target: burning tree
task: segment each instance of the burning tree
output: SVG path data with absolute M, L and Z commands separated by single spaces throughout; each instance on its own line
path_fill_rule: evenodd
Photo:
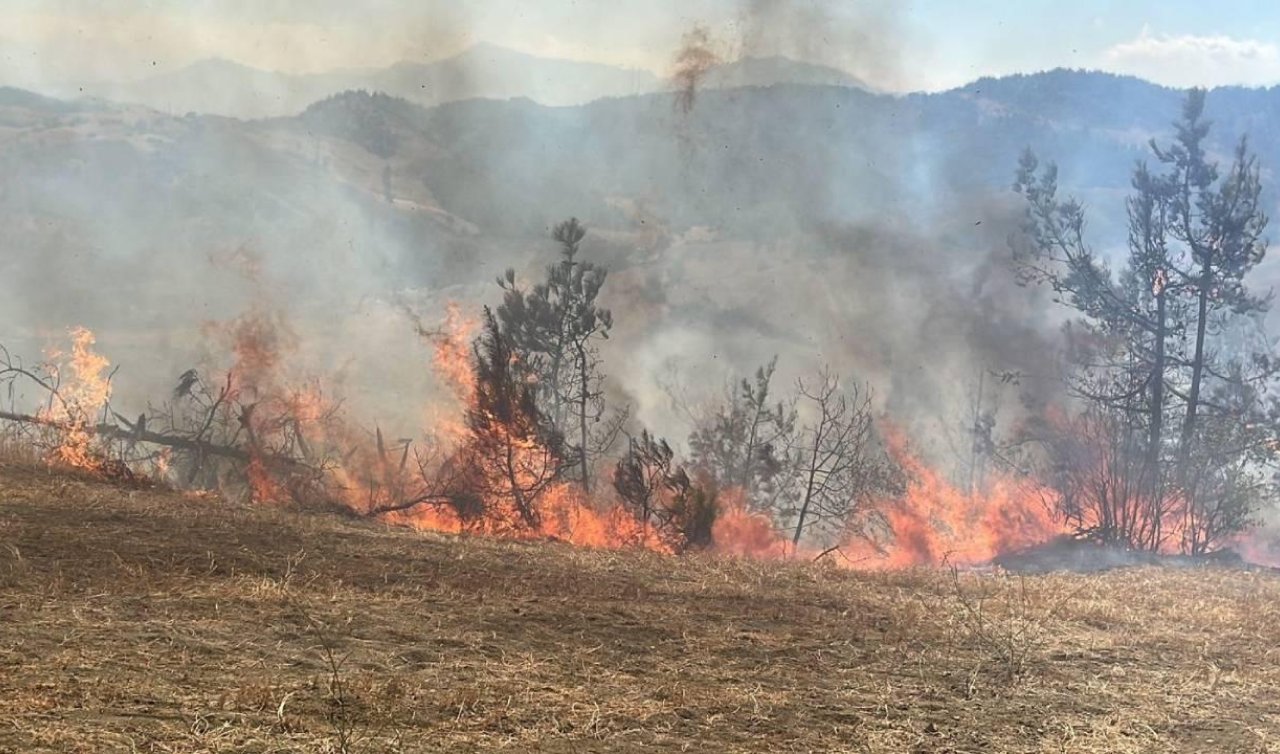
M 709 478 L 696 482 L 674 462 L 674 452 L 665 439 L 657 438 L 644 429 L 639 437 L 629 438 L 627 454 L 615 465 L 613 477 L 614 488 L 625 509 L 642 524 L 642 536 L 647 538 L 652 531 L 661 543 L 676 552 L 707 546 L 712 543 L 714 525 L 719 513 L 718 494 Z
M 547 268 L 545 280 L 527 291 L 517 285 L 514 270 L 508 269 L 498 283 L 506 293 L 495 315 L 535 383 L 535 397 L 540 410 L 566 441 L 565 454 L 574 459 L 577 476 L 588 493 L 591 488 L 591 462 L 612 448 L 627 413 L 625 408 L 608 417 L 597 341 L 607 339 L 613 324 L 612 311 L 597 305 L 597 298 L 608 274 L 606 269 L 577 258 L 587 230 L 574 218 L 556 225 L 551 236 L 561 247 L 561 261 Z
M 842 389 L 839 376 L 824 368 L 815 383 L 807 384 L 802 380 L 798 384 L 798 393 L 813 419 L 799 430 L 793 444 L 791 466 L 794 476 L 789 503 L 779 511 L 783 519 L 790 522 L 792 548 L 797 550 L 803 537 L 811 531 L 822 530 L 831 535 L 846 536 L 859 526 L 859 520 L 870 514 L 875 500 L 899 494 L 903 491 L 902 472 L 885 452 L 874 429 L 870 388 Z
M 1118 276 L 1092 251 L 1084 237 L 1085 211 L 1077 201 L 1059 199 L 1055 166 L 1041 170 L 1033 154 L 1024 154 L 1014 187 L 1027 201 L 1025 243 L 1016 256 L 1027 279 L 1048 284 L 1082 317 L 1067 331 L 1076 358 L 1072 392 L 1088 407 L 1082 418 L 1087 430 L 1075 441 L 1047 443 L 1059 480 L 1083 474 L 1093 480 L 1087 485 L 1072 480 L 1062 491 L 1064 505 L 1073 516 L 1088 510 L 1095 519 L 1080 525 L 1103 539 L 1149 550 L 1174 545 L 1193 553 L 1203 552 L 1246 527 L 1265 497 L 1265 469 L 1276 461 L 1269 441 L 1276 431 L 1273 389 L 1278 370 L 1269 342 L 1255 335 L 1270 301 L 1247 291 L 1244 278 L 1266 255 L 1261 236 L 1267 221 L 1259 206 L 1261 185 L 1258 165 L 1242 139 L 1224 176 L 1208 158 L 1205 142 L 1210 126 L 1203 118 L 1205 92 L 1194 89 L 1188 96 L 1171 147 L 1150 146 L 1166 172 L 1158 175 L 1141 163 L 1133 170 L 1133 195 L 1128 199 L 1129 254 Z M 1084 454 L 1077 445 L 1085 440 L 1100 446 Z M 1064 475 L 1084 455 L 1096 459 Z M 1247 437 L 1232 436 L 1242 426 Z
M 518 358 L 512 338 L 486 306 L 482 333 L 474 345 L 475 385 L 473 402 L 467 409 L 466 418 L 469 436 L 463 448 L 466 484 L 486 505 L 485 513 L 502 520 L 504 511 L 514 514 L 513 527 L 537 530 L 541 522 L 540 502 L 543 496 L 561 477 L 565 468 L 562 436 L 541 411 L 536 400 L 536 386 L 529 365 Z
M 674 452 L 665 439 L 656 438 L 644 429 L 639 437 L 629 438 L 627 454 L 617 462 L 613 475 L 613 485 L 620 499 L 628 510 L 641 522 L 646 532 L 651 528 L 661 531 L 668 525 L 667 508 L 663 503 L 664 493 L 672 489 L 677 473 L 684 474 L 674 463 Z
M 41 405 L 33 416 L 10 411 L 0 413 L 0 418 L 19 421 L 45 431 L 35 440 L 37 445 L 43 446 L 50 460 L 66 465 L 89 470 L 104 471 L 110 466 L 116 471 L 128 471 L 112 455 L 110 443 L 115 437 L 99 430 L 111 415 L 110 405 L 112 372 L 109 361 L 94 350 L 96 338 L 90 330 L 81 327 L 70 330 L 71 348 L 69 354 L 50 347 L 43 363 L 29 367 L 0 346 L 0 383 L 8 388 L 11 404 L 18 380 L 35 386 L 42 394 Z
M 1108 544 L 1157 550 L 1165 543 L 1168 535 L 1162 527 L 1173 511 L 1157 507 L 1158 501 L 1150 497 L 1151 486 L 1148 482 L 1144 432 L 1133 424 L 1131 415 L 1100 405 L 1087 405 L 1077 416 L 1065 417 L 1049 425 L 1041 439 L 1051 461 L 1045 472 L 1047 480 L 1057 495 L 1056 510 L 1076 531 Z

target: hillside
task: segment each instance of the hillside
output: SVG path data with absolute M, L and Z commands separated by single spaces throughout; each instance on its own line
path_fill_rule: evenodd
M 606 354 L 644 422 L 673 435 L 656 375 L 674 363 L 713 354 L 727 370 L 748 371 L 777 354 L 798 371 L 820 358 L 867 378 L 904 413 L 926 410 L 947 421 L 978 369 L 1041 372 L 1054 322 L 1046 301 L 1015 287 L 1005 269 L 1019 208 L 1008 184 L 1025 147 L 1060 164 L 1063 190 L 1080 196 L 1089 210 L 1089 239 L 1106 252 L 1124 243 L 1123 204 L 1132 164 L 1177 115 L 1179 93 L 1133 79 L 1088 72 L 1056 72 L 986 81 L 953 92 L 895 97 L 848 86 L 774 85 L 700 91 L 688 113 L 665 94 L 611 98 L 571 107 L 548 107 L 527 99 L 462 101 L 429 108 L 387 94 L 353 91 L 314 102 L 297 116 L 247 122 L 212 116 L 177 117 L 144 108 L 87 100 L 65 103 L 8 89 L 0 98 L 0 321 L 6 322 L 5 345 L 31 359 L 65 326 L 92 325 L 121 372 L 122 405 L 135 412 L 172 387 L 172 379 L 207 355 L 200 328 L 266 304 L 289 313 L 295 326 L 316 324 L 322 370 L 362 365 L 351 382 L 379 409 L 370 422 L 406 415 L 400 396 L 421 394 L 420 347 L 402 311 L 406 299 L 431 318 L 451 299 L 474 312 L 494 294 L 493 278 L 509 266 L 527 274 L 546 263 L 548 228 L 574 215 L 591 228 L 589 255 L 612 270 L 608 296 L 619 315 L 619 354 Z M 1237 135 L 1248 132 L 1261 159 L 1268 206 L 1277 202 L 1270 166 L 1280 164 L 1280 140 L 1261 124 L 1280 106 L 1280 91 L 1227 89 L 1209 95 L 1214 151 L 1226 155 Z M 1261 290 L 1280 278 L 1273 265 L 1257 271 Z M 774 296 L 780 282 L 813 297 Z
M 429 535 L 320 514 L 240 506 L 158 490 L 124 489 L 12 461 L 0 465 L 0 728 L 0 752 L 388 752 L 509 750 L 567 752 L 678 751 L 1046 752 L 1254 752 L 1267 750 L 1280 734 L 1280 668 L 1266 659 L 1280 638 L 1280 581 L 1274 575 L 1221 570 L 1128 570 L 1099 575 L 1010 578 L 993 574 L 861 573 L 825 566 L 772 564 L 578 550 L 556 543 L 513 543 Z

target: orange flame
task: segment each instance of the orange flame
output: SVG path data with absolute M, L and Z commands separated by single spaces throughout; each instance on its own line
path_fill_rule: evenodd
M 457 302 L 449 302 L 446 308 L 446 315 L 442 328 L 431 337 L 434 348 L 434 366 L 436 371 L 446 382 L 464 404 L 469 404 L 477 386 L 471 362 L 471 340 L 479 325 L 477 319 L 464 316 Z
M 1045 541 L 1069 530 L 1054 514 L 1050 504 L 1052 493 L 1030 480 L 1006 475 L 998 476 L 986 484 L 984 489 L 968 492 L 957 488 L 913 454 L 901 432 L 891 427 L 885 433 L 889 451 L 907 474 L 907 489 L 900 498 L 881 502 L 890 535 L 890 543 L 883 550 L 858 540 L 845 546 L 852 561 L 861 567 L 894 568 L 987 562 L 1002 552 Z
M 78 327 L 70 329 L 71 351 L 68 355 L 52 347 L 46 350 L 47 369 L 58 385 L 58 397 L 37 414 L 41 418 L 61 428 L 59 443 L 51 452 L 48 459 L 52 462 L 97 472 L 103 469 L 105 460 L 93 443 L 92 426 L 96 416 L 107 406 L 111 392 L 109 377 L 110 361 L 94 351 L 96 336 L 87 328 Z
M 712 528 L 713 551 L 721 555 L 757 559 L 779 559 L 789 555 L 789 544 L 778 532 L 769 517 L 749 510 L 745 494 L 741 488 L 732 488 L 720 492 L 720 511 Z
M 249 458 L 243 472 L 254 501 L 285 502 L 306 489 L 281 460 L 299 462 L 310 476 L 303 480 L 334 500 L 363 513 L 395 508 L 383 518 L 425 530 L 453 533 L 469 530 L 498 536 L 553 539 L 592 548 L 642 548 L 670 554 L 673 548 L 612 500 L 589 498 L 577 484 L 557 482 L 541 492 L 536 526 L 526 526 L 510 500 L 484 500 L 482 521 L 464 520 L 442 495 L 431 495 L 430 472 L 412 462 L 408 444 L 388 445 L 380 433 L 366 432 L 344 416 L 340 403 L 317 378 L 297 373 L 290 357 L 298 341 L 279 312 L 256 307 L 230 323 L 208 326 L 208 331 L 220 336 L 233 358 L 228 386 L 248 438 Z M 1046 541 L 1070 530 L 1051 509 L 1052 491 L 1027 478 L 996 474 L 978 490 L 960 490 L 912 452 L 901 430 L 885 427 L 886 445 L 908 477 L 904 494 L 874 505 L 882 514 L 880 545 L 857 539 L 841 546 L 846 562 L 856 567 L 886 568 L 982 563 L 1003 552 Z M 61 402 L 51 403 L 42 416 L 65 430 L 52 456 L 61 463 L 99 469 L 102 456 L 93 449 L 93 417 L 107 407 L 110 398 L 109 361 L 94 351 L 94 333 L 79 327 L 71 332 L 70 353 L 49 352 L 50 370 L 61 379 Z M 772 559 L 797 555 L 767 515 L 751 512 L 740 489 L 721 491 L 720 511 L 712 531 L 715 552 L 736 557 Z M 439 331 L 420 331 L 432 344 L 434 368 L 464 407 L 476 402 L 476 385 L 470 343 L 477 324 L 451 303 Z M 466 439 L 466 424 L 434 404 L 428 410 L 429 425 L 459 448 Z M 536 480 L 548 453 L 531 440 L 514 443 L 518 474 Z M 163 454 L 152 461 L 162 474 L 170 458 Z M 419 506 L 401 503 L 421 499 Z

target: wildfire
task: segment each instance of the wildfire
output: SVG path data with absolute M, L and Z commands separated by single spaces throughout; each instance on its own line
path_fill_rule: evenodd
M 888 450 L 905 472 L 908 480 L 905 493 L 896 499 L 881 502 L 890 536 L 886 547 L 878 548 L 859 540 L 845 545 L 851 560 L 859 566 L 888 569 L 943 564 L 975 564 L 989 561 L 999 553 L 1045 541 L 1069 530 L 1054 514 L 1048 502 L 1052 499 L 1048 491 L 1029 479 L 998 475 L 979 490 L 969 492 L 956 487 L 911 451 L 904 435 L 893 427 L 886 432 Z
M 69 331 L 71 346 L 69 354 L 52 347 L 46 350 L 46 368 L 58 391 L 38 414 L 39 418 L 61 429 L 58 443 L 49 454 L 50 461 L 76 468 L 98 471 L 103 468 L 104 460 L 102 454 L 94 447 L 93 422 L 107 405 L 111 394 L 109 374 L 110 361 L 94 351 L 96 336 L 87 328 L 77 327 Z
M 737 487 L 721 493 L 720 504 L 721 508 L 713 527 L 713 537 L 715 552 L 731 556 L 758 559 L 780 559 L 790 554 L 788 542 L 777 530 L 772 521 L 766 516 L 749 510 L 744 493 Z
M 348 420 L 336 395 L 319 377 L 297 372 L 292 356 L 298 342 L 282 316 L 260 307 L 228 323 L 206 327 L 220 337 L 232 358 L 221 397 L 212 403 L 227 431 L 245 447 L 240 478 L 254 501 L 279 503 L 320 496 L 358 512 L 422 530 L 455 533 L 466 531 L 502 537 L 550 539 L 593 548 L 640 548 L 671 554 L 674 546 L 607 495 L 588 496 L 580 486 L 547 472 L 563 459 L 531 437 L 496 422 L 496 442 L 507 448 L 504 465 L 492 468 L 469 460 L 467 425 L 456 410 L 430 402 L 422 415 L 432 417 L 428 430 L 445 439 L 426 456 L 409 440 L 388 442 L 380 430 L 369 431 Z M 995 474 L 975 491 L 960 489 L 913 452 L 901 430 L 885 426 L 886 446 L 907 479 L 902 495 L 873 503 L 881 524 L 873 545 L 865 536 L 841 544 L 842 562 L 857 569 L 985 563 L 1000 553 L 1043 542 L 1071 530 L 1050 506 L 1051 492 L 1028 478 Z M 95 338 L 89 330 L 76 328 L 67 353 L 49 351 L 49 369 L 59 383 L 59 400 L 50 401 L 41 418 L 60 428 L 60 442 L 51 455 L 58 462 L 85 468 L 100 468 L 102 454 L 94 450 L 94 417 L 106 410 L 111 393 L 108 360 L 94 351 Z M 763 559 L 815 556 L 803 548 L 797 553 L 768 515 L 753 511 L 741 489 L 720 489 L 710 538 L 713 551 L 727 556 Z M 477 384 L 470 341 L 477 325 L 451 304 L 439 330 L 418 329 L 432 344 L 434 367 L 463 408 L 477 409 Z M 447 484 L 449 475 L 462 479 L 480 499 L 470 502 Z M 167 474 L 175 461 L 167 451 L 150 458 L 156 473 Z
M 462 402 L 469 403 L 476 387 L 475 377 L 471 362 L 471 341 L 479 325 L 476 319 L 463 314 L 460 306 L 455 302 L 449 302 L 447 306 L 443 325 L 439 330 L 428 333 L 423 330 L 423 335 L 429 335 L 434 351 L 433 363 L 436 373 L 442 377 Z

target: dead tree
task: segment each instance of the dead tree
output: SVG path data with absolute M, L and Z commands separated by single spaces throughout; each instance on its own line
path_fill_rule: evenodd
M 793 549 L 797 549 L 801 540 L 810 530 L 823 528 L 843 531 L 857 526 L 857 520 L 871 500 L 901 490 L 901 473 L 882 447 L 874 430 L 870 389 L 842 389 L 839 376 L 824 368 L 815 382 L 807 384 L 802 380 L 797 384 L 802 407 L 813 418 L 798 431 L 793 448 L 793 460 L 797 481 L 793 505 L 783 513 L 794 520 L 791 537 Z

